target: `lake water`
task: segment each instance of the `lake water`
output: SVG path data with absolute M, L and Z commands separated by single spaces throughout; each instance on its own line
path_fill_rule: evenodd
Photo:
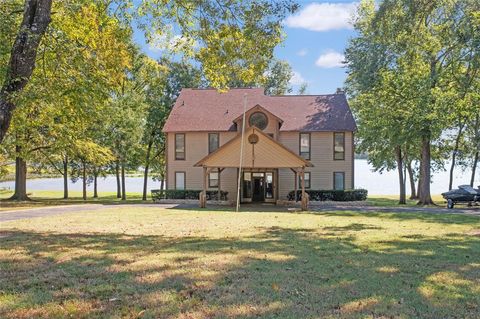
M 355 162 L 355 184 L 356 188 L 364 188 L 368 190 L 369 194 L 388 195 L 395 195 L 399 193 L 398 179 L 398 175 L 396 171 L 385 172 L 381 174 L 373 171 L 371 166 L 367 162 L 367 160 L 357 159 Z M 63 191 L 63 178 L 53 178 L 51 179 L 32 179 L 27 181 L 27 187 L 29 191 L 37 190 L 42 190 Z M 440 194 L 448 189 L 449 174 L 446 170 L 434 173 L 431 188 L 432 194 Z M 114 176 L 109 176 L 98 180 L 98 188 L 99 192 L 116 192 L 116 180 Z M 142 192 L 143 186 L 143 177 L 126 177 L 126 184 L 127 192 L 134 192 L 138 193 Z M 454 187 L 464 184 L 469 184 L 471 170 L 462 171 L 457 167 L 455 171 Z M 81 182 L 73 183 L 69 180 L 69 189 L 73 191 L 82 191 L 82 186 Z M 161 186 L 159 181 L 154 181 L 149 179 L 148 190 L 157 189 Z M 0 182 L 0 188 L 14 188 L 14 181 Z M 480 185 L 480 172 L 478 172 L 475 181 L 475 186 Z M 87 187 L 89 192 L 93 192 L 93 184 Z M 407 192 L 409 192 L 408 185 Z

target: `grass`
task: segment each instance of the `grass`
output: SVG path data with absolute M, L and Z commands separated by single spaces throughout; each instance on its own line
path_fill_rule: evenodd
M 0 318 L 11 318 L 243 318 L 480 318 L 480 218 L 473 216 L 442 214 L 400 213 L 309 212 L 305 213 L 279 212 L 232 212 L 200 210 L 178 210 L 147 207 L 114 207 L 101 211 L 77 213 L 0 223 Z
M 3 211 L 17 210 L 40 207 L 65 205 L 80 204 L 90 204 L 94 203 L 103 204 L 119 204 L 124 203 L 133 204 L 149 202 L 151 203 L 150 194 L 148 194 L 147 201 L 142 201 L 142 193 L 127 193 L 127 200 L 123 201 L 116 197 L 116 192 L 99 192 L 99 198 L 93 198 L 90 192 L 86 201 L 85 202 L 82 197 L 82 192 L 78 191 L 69 191 L 69 199 L 63 199 L 63 191 L 30 191 L 29 194 L 31 201 L 21 202 L 6 200 L 14 193 L 11 191 L 0 191 L 0 213 Z
M 399 206 L 398 202 L 399 202 L 399 195 L 369 195 L 367 201 L 368 205 L 377 206 L 390 207 Z M 439 194 L 437 195 L 432 195 L 432 200 L 436 205 L 445 206 L 445 201 L 443 197 Z M 406 206 L 416 206 L 418 201 L 419 200 L 410 200 L 407 196 L 407 201 Z

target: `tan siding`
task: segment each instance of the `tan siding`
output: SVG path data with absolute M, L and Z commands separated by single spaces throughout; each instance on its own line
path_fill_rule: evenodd
M 307 172 L 311 172 L 311 189 L 333 189 L 333 172 L 345 172 L 345 188 L 350 188 L 352 184 L 352 141 L 351 132 L 345 132 L 345 160 L 333 160 L 333 132 L 311 132 L 311 162 L 314 166 L 306 169 Z M 288 192 L 294 189 L 294 174 L 291 170 L 281 169 L 279 172 L 279 199 L 286 199 Z M 299 132 L 280 132 L 279 141 L 287 147 L 298 154 L 299 150 Z
M 305 161 L 276 142 L 256 128 L 249 128 L 245 133 L 243 144 L 243 167 L 248 168 L 268 168 L 291 167 L 301 167 L 307 164 Z M 239 134 L 234 140 L 223 148 L 202 161 L 199 165 L 204 165 L 210 167 L 235 167 L 239 165 L 239 159 L 242 141 Z M 249 143 L 248 138 L 254 134 L 258 137 L 258 142 L 254 144 Z
M 337 171 L 341 171 L 345 172 L 345 187 L 350 188 L 352 181 L 352 139 L 350 131 L 345 133 L 345 148 L 346 152 L 344 161 L 337 161 L 333 160 L 333 132 L 316 132 L 311 134 L 311 161 L 314 166 L 306 169 L 306 171 L 311 172 L 311 189 L 333 189 L 333 172 Z M 174 133 L 168 133 L 168 143 L 167 147 L 168 155 L 168 172 L 167 183 L 169 189 L 174 189 L 175 178 L 174 177 L 176 171 L 186 171 L 186 189 L 202 189 L 202 168 L 192 166 L 208 154 L 208 132 L 188 132 L 185 134 L 186 142 L 186 160 L 180 161 L 174 159 Z M 236 200 L 237 168 L 226 168 L 221 175 L 221 185 L 222 189 L 229 192 L 228 198 L 231 200 Z M 294 190 L 294 173 L 289 169 L 278 169 L 279 188 L 278 189 L 279 199 L 285 199 L 289 191 Z M 299 132 L 279 132 L 279 142 L 298 155 L 299 149 Z M 223 145 L 237 135 L 237 132 L 220 132 L 220 145 Z
M 175 172 L 182 171 L 186 172 L 186 189 L 192 189 L 201 190 L 203 186 L 203 175 L 202 168 L 192 166 L 208 154 L 208 132 L 185 132 L 186 154 L 186 160 L 175 160 L 175 133 L 168 133 L 167 143 L 167 161 L 169 166 L 167 172 L 168 174 L 167 179 L 168 189 L 175 189 Z M 232 192 L 232 169 L 225 169 L 221 174 L 221 189 L 229 192 L 229 199 L 231 194 L 234 193 L 235 185 Z M 234 137 L 238 133 L 234 132 L 220 132 L 220 147 Z M 235 174 L 234 181 L 236 176 L 236 169 L 234 173 Z

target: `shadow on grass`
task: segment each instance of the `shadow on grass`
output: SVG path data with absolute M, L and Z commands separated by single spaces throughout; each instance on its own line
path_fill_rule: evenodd
M 109 196 L 103 196 L 96 198 L 90 197 L 85 200 L 81 197 L 77 197 L 73 196 L 67 199 L 60 198 L 46 197 L 38 197 L 32 196 L 29 201 L 19 201 L 11 200 L 7 198 L 3 199 L 0 199 L 0 203 L 3 208 L 31 208 L 40 207 L 57 206 L 68 205 L 91 204 L 116 205 L 129 204 L 139 204 L 152 203 L 152 201 L 150 200 L 143 201 L 141 195 L 135 195 L 129 196 L 126 200 L 122 200 L 113 195 Z
M 328 216 L 350 216 L 355 217 L 359 216 L 370 217 L 375 217 L 400 221 L 404 221 L 417 220 L 427 222 L 445 224 L 476 224 L 480 225 L 480 215 L 470 215 L 457 213 L 413 212 L 393 212 L 375 211 L 371 212 L 343 211 L 323 211 L 315 214 L 318 214 Z
M 421 318 L 478 318 L 480 314 L 479 278 L 480 274 L 480 238 L 455 233 L 441 239 L 421 236 L 381 242 L 379 247 L 363 247 L 355 244 L 353 235 L 345 236 L 345 228 L 329 229 L 331 235 L 309 231 L 272 227 L 259 229 L 257 236 L 213 239 L 193 237 L 133 236 L 120 234 L 61 234 L 12 231 L 2 233 L 0 256 L 0 317 L 10 318 L 35 317 L 63 317 L 67 316 L 97 318 L 111 317 L 180 318 L 252 318 L 256 317 L 295 318 L 329 317 L 336 318 L 384 317 Z M 351 230 L 370 229 L 367 224 L 351 224 Z

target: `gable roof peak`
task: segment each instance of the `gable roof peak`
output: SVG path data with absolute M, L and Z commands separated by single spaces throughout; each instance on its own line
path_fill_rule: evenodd
M 279 121 L 281 123 L 285 122 L 280 117 L 268 110 L 260 104 L 257 103 L 257 104 L 251 107 L 246 109 L 245 113 L 247 113 L 253 110 L 260 110 L 265 113 L 273 117 Z M 233 120 L 234 123 L 240 120 L 243 116 L 243 111 L 240 115 Z

